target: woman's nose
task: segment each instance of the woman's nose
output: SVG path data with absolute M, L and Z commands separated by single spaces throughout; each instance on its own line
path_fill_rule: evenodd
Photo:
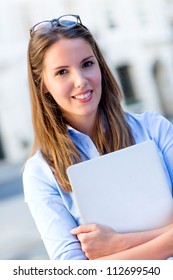
M 87 82 L 87 80 L 85 76 L 81 71 L 77 71 L 74 76 L 74 87 L 77 88 L 84 88 L 86 86 Z

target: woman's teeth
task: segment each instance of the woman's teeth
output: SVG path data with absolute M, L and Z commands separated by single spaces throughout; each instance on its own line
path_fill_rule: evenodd
M 91 94 L 92 93 L 90 90 L 90 92 L 83 94 L 75 96 L 73 97 L 76 99 L 84 99 L 88 98 Z

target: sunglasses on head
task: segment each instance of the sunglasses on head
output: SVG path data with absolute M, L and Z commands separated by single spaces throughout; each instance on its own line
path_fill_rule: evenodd
M 67 14 L 68 15 L 63 15 L 58 18 L 54 18 L 56 19 L 42 21 L 34 25 L 30 30 L 30 35 L 37 31 L 44 31 L 42 32 L 48 31 L 55 27 L 63 28 L 66 29 L 70 29 L 74 27 L 78 24 L 80 24 L 82 25 L 81 19 L 80 19 L 79 15 Z

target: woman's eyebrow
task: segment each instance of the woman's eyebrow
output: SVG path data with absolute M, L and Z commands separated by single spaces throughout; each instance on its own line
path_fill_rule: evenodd
M 87 60 L 91 58 L 94 58 L 94 55 L 90 55 L 90 56 L 85 58 L 80 62 L 82 63 Z
M 64 68 L 68 68 L 70 66 L 66 65 L 61 65 L 63 66 L 58 66 L 52 69 L 54 70 L 58 70 Z
M 58 66 L 54 68 L 53 67 L 53 71 L 65 68 L 68 68 L 70 66 L 68 65 L 61 65 L 63 66 Z M 91 58 L 94 58 L 94 55 L 91 55 L 83 59 L 82 60 L 80 63 L 82 63 L 86 61 Z

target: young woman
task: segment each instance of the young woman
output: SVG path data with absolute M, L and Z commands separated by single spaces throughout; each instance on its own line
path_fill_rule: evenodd
M 66 172 L 67 167 L 78 162 L 90 159 L 150 139 L 155 141 L 168 173 L 168 180 L 172 192 L 173 185 L 173 126 L 164 118 L 158 114 L 151 112 L 146 112 L 142 114 L 131 114 L 124 112 L 121 106 L 121 93 L 113 75 L 108 67 L 98 46 L 91 33 L 82 23 L 79 16 L 73 15 L 66 15 L 50 21 L 44 21 L 35 25 L 30 31 L 30 40 L 28 50 L 28 72 L 34 132 L 35 138 L 31 157 L 26 164 L 23 176 L 25 199 L 29 207 L 49 255 L 51 259 L 156 259 L 166 259 L 173 255 L 173 225 L 171 224 L 165 227 L 147 232 L 120 234 L 110 228 L 103 225 L 80 225 L 80 215 L 74 203 L 73 196 Z

